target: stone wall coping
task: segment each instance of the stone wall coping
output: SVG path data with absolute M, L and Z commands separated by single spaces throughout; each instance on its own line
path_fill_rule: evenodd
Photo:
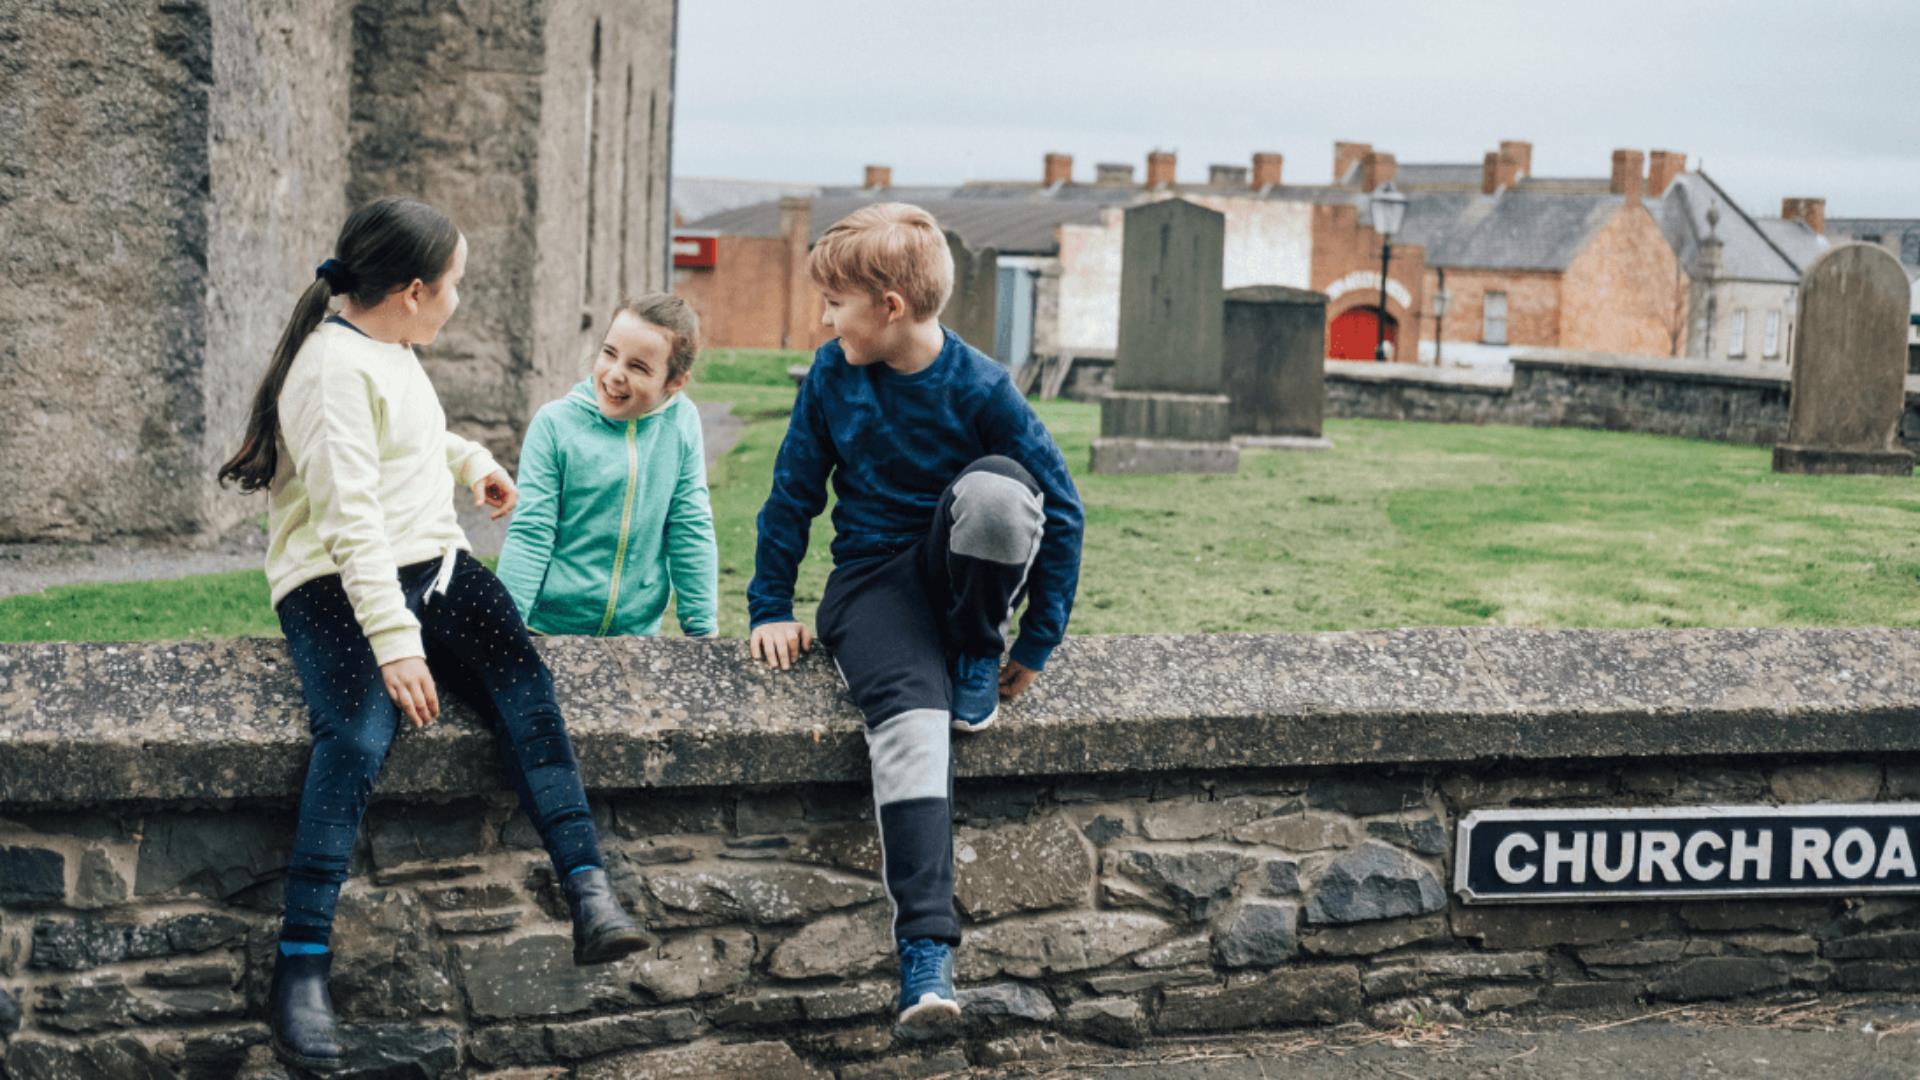
M 1604 369 L 1678 381 L 1757 384 L 1785 388 L 1791 383 L 1788 367 L 1783 362 L 1713 360 L 1694 358 L 1668 358 L 1572 350 L 1542 348 L 1516 352 L 1510 357 L 1514 367 L 1537 367 L 1567 369 Z
M 1510 370 L 1461 367 L 1444 367 L 1356 360 L 1340 360 L 1328 358 L 1323 369 L 1327 378 L 1374 382 L 1416 383 L 1476 390 L 1506 390 L 1511 388 L 1512 376 Z
M 1086 775 L 1197 770 L 1511 760 L 1870 753 L 1920 751 L 1920 629 L 1552 631 L 1500 628 L 1433 628 L 1296 635 L 1080 637 L 1063 644 L 1040 683 L 987 733 L 957 738 L 956 769 L 961 777 Z M 155 643 L 0 645 L 0 806 L 75 805 L 125 801 L 289 800 L 297 794 L 309 743 L 298 684 L 279 639 Z M 827 658 L 818 649 L 791 672 L 775 674 L 749 662 L 744 641 L 549 638 L 540 645 L 553 670 L 589 787 L 602 790 L 859 782 L 867 777 L 861 724 Z M 467 709 L 454 704 L 437 726 L 400 732 L 379 790 L 389 796 L 441 798 L 500 790 L 503 785 L 490 737 Z

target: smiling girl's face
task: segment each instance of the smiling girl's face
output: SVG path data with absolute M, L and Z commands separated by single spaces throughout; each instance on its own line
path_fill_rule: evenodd
M 668 381 L 669 359 L 673 345 L 669 332 L 623 310 L 613 319 L 595 362 L 592 378 L 596 400 L 606 418 L 618 421 L 634 419 L 647 414 L 680 390 L 687 380 L 686 374 Z

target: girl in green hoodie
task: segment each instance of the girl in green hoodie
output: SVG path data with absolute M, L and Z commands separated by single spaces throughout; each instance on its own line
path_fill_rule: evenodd
M 670 593 L 675 597 L 678 622 L 688 636 L 711 636 L 717 632 L 717 555 L 698 410 L 682 393 L 698 347 L 698 320 L 691 308 L 678 297 L 656 293 L 628 302 L 615 312 L 588 379 L 537 412 L 520 451 L 518 503 L 496 569 L 528 626 L 543 634 L 658 634 Z

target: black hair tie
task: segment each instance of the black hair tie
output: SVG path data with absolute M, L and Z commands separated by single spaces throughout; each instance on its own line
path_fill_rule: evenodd
M 336 295 L 353 292 L 357 284 L 357 278 L 345 265 L 336 259 L 328 258 L 316 268 L 316 279 L 325 280 L 328 284 L 332 294 Z

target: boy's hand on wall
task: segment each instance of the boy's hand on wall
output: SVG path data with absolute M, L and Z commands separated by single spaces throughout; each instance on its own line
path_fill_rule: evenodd
M 1009 659 L 1000 671 L 999 690 L 1002 699 L 1008 701 L 1015 700 L 1029 688 L 1037 679 L 1040 673 L 1013 660 Z
M 496 520 L 512 511 L 517 501 L 517 486 L 511 476 L 503 469 L 497 469 L 472 485 L 475 507 L 486 505 L 495 508 L 489 519 Z
M 380 668 L 387 691 L 406 717 L 417 727 L 423 727 L 436 721 L 440 710 L 437 694 L 429 669 L 424 659 L 419 657 L 409 657 L 393 661 Z
M 785 671 L 810 648 L 812 639 L 808 629 L 796 620 L 763 624 L 752 629 L 750 637 L 750 648 L 753 658 L 765 661 L 769 667 Z

